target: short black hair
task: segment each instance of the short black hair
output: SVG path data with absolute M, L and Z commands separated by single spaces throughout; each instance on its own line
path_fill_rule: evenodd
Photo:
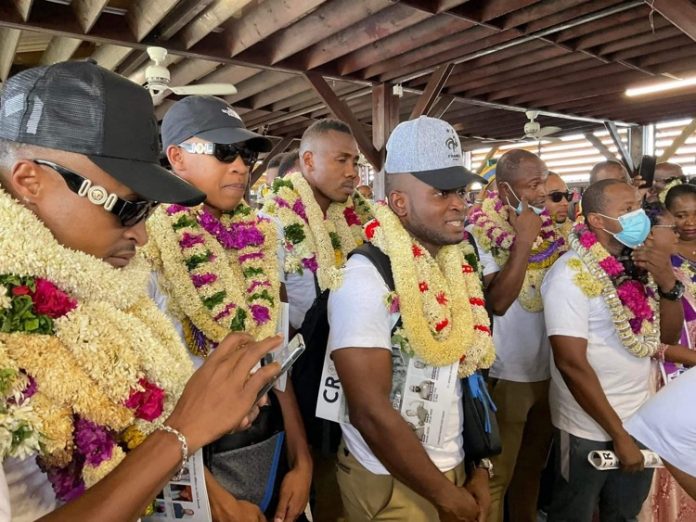
M 281 178 L 294 170 L 297 170 L 299 167 L 299 150 L 295 150 L 283 154 L 279 164 L 277 177 Z
M 691 184 L 683 184 L 677 185 L 671 188 L 667 193 L 665 201 L 665 206 L 671 211 L 676 199 L 680 197 L 687 196 L 692 196 L 696 197 L 696 185 Z
M 650 220 L 652 226 L 659 224 L 660 218 L 667 213 L 667 208 L 659 201 L 652 201 L 650 202 L 645 202 L 642 207 L 646 213 Z
M 626 168 L 623 163 L 617 160 L 613 159 L 609 159 L 598 163 L 593 166 L 590 172 L 590 178 L 589 183 L 591 185 L 597 182 L 596 178 L 598 173 L 602 170 L 611 167 L 617 167 L 621 169 L 626 173 L 626 177 L 628 178 L 628 172 Z
M 304 145 L 314 137 L 325 134 L 332 131 L 348 134 L 352 136 L 352 132 L 349 126 L 344 122 L 338 119 L 327 118 L 318 121 L 309 126 L 304 132 L 302 136 L 300 150 L 304 150 Z
M 608 200 L 606 197 L 606 189 L 612 185 L 621 184 L 625 184 L 625 182 L 615 179 L 605 179 L 590 185 L 583 193 L 581 203 L 583 216 L 586 222 L 590 213 L 600 213 L 604 212 L 606 204 Z
M 524 149 L 513 149 L 504 153 L 496 163 L 496 180 L 499 182 L 505 182 L 509 183 L 516 178 L 519 171 L 520 162 L 525 159 L 534 159 L 540 161 L 540 158 L 536 155 Z

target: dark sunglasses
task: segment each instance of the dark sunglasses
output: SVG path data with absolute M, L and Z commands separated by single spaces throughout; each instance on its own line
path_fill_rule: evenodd
M 100 186 L 95 184 L 90 180 L 68 169 L 50 161 L 35 159 L 34 163 L 51 168 L 59 174 L 65 181 L 69 189 L 81 197 L 85 197 L 92 203 L 103 208 L 117 217 L 123 227 L 132 227 L 144 220 L 149 216 L 159 203 L 155 201 L 146 200 L 134 201 L 124 200 Z
M 194 154 L 198 154 L 213 155 L 219 161 L 225 163 L 232 163 L 240 156 L 244 164 L 249 167 L 253 166 L 257 162 L 259 152 L 251 150 L 247 147 L 234 144 L 228 144 L 206 143 L 196 142 L 198 143 L 183 143 L 179 145 L 184 151 Z
M 564 198 L 569 202 L 573 199 L 573 194 L 570 190 L 565 192 L 550 192 L 547 196 L 551 201 L 555 203 L 559 203 Z

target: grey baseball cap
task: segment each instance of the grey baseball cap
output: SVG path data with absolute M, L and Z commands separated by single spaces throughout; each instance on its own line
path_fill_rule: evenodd
M 166 203 L 178 203 L 184 205 L 196 205 L 204 200 L 205 195 L 183 180 L 160 166 L 157 126 L 150 94 L 142 87 L 119 75 L 88 61 L 71 61 L 24 70 L 5 81 L 0 102 L 0 139 L 82 154 L 110 175 L 146 199 Z
M 194 136 L 213 143 L 226 144 L 244 143 L 252 150 L 259 152 L 269 152 L 272 147 L 272 142 L 266 137 L 246 129 L 242 120 L 229 104 L 220 98 L 211 96 L 188 96 L 175 103 L 164 116 L 161 127 L 162 142 L 165 149 L 171 145 L 178 145 Z
M 443 120 L 424 116 L 400 123 L 392 132 L 386 145 L 386 160 L 384 168 L 386 174 L 408 173 L 439 190 L 452 190 L 465 187 L 476 180 L 485 184 L 485 179 L 467 170 L 464 166 L 459 138 L 452 126 Z

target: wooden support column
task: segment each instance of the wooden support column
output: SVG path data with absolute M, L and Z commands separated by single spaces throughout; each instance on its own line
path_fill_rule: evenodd
M 419 117 L 428 113 L 437 99 L 441 92 L 443 87 L 449 78 L 455 64 L 450 62 L 440 66 L 432 73 L 423 93 L 420 96 L 410 115 L 409 119 L 414 119 Z
M 602 143 L 600 139 L 596 137 L 593 133 L 589 132 L 585 132 L 584 135 L 587 140 L 608 160 L 616 160 L 616 156 Z
M 350 128 L 357 143 L 360 150 L 370 163 L 378 170 L 382 167 L 380 156 L 374 146 L 366 130 L 363 126 L 357 119 L 346 103 L 339 98 L 327 83 L 321 74 L 312 71 L 303 73 L 319 97 L 324 101 L 331 112 L 336 118 L 346 123 Z
M 682 146 L 686 141 L 696 130 L 696 119 L 693 119 L 682 131 L 679 135 L 675 137 L 671 144 L 667 147 L 658 159 L 658 162 L 665 162 L 669 160 L 680 146 Z
M 253 186 L 256 182 L 266 170 L 271 159 L 287 149 L 294 140 L 290 137 L 286 137 L 277 142 L 264 158 L 259 166 L 252 171 L 249 186 Z
M 696 41 L 696 6 L 692 1 L 686 0 L 645 0 L 645 3 L 652 9 L 660 13 L 660 14 L 693 40 Z
M 495 145 L 491 147 L 491 148 L 487 153 L 477 170 L 477 174 L 481 174 L 486 167 L 488 162 L 495 154 L 498 151 L 499 145 Z
M 454 101 L 454 96 L 446 94 L 442 94 L 436 101 L 428 112 L 428 115 L 435 118 L 442 118 Z
M 633 176 L 634 170 L 634 165 L 628 149 L 622 140 L 614 122 L 609 121 L 605 121 L 605 126 L 607 129 L 619 152 L 620 156 L 630 175 Z
M 15 56 L 17 47 L 21 33 L 19 29 L 1 28 L 0 31 L 0 81 L 5 81 L 9 75 L 10 70 Z
M 379 166 L 375 165 L 375 175 L 373 183 L 373 193 L 378 200 L 385 198 L 385 193 L 384 172 L 383 167 L 386 154 L 386 144 L 392 131 L 399 124 L 399 98 L 393 94 L 393 85 L 390 83 L 383 83 L 373 87 L 372 92 L 372 143 L 378 154 L 380 161 Z
M 628 131 L 630 136 L 629 144 L 630 142 L 630 155 L 632 159 L 634 165 L 639 166 L 642 158 L 645 153 L 643 149 L 643 128 L 639 126 L 634 127 L 630 127 Z

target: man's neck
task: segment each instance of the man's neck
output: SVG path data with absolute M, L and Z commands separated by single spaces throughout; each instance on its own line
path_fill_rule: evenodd
M 325 216 L 332 201 L 327 197 L 320 192 L 307 178 L 305 178 L 309 184 L 311 188 L 314 195 L 315 200 L 321 209 L 324 215 Z
M 608 233 L 601 230 L 591 230 L 596 236 L 599 242 L 612 256 L 617 257 L 621 255 L 625 247 L 625 246 Z
M 204 203 L 204 205 L 205 209 L 219 219 L 221 217 L 222 211 L 219 209 L 208 204 L 209 203 Z

